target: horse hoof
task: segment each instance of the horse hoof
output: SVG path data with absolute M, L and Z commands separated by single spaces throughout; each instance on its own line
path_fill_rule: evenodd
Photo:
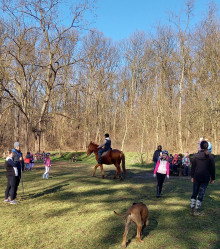
M 121 176 L 120 181 L 123 181 L 123 178 Z
M 144 243 L 143 239 L 142 241 L 141 238 L 136 236 L 136 238 L 137 238 L 139 242 Z
M 104 179 L 104 176 L 102 176 L 102 179 Z

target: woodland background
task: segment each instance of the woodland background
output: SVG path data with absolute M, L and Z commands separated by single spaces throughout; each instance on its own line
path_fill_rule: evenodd
M 95 1 L 73 1 L 72 12 L 72 18 L 68 24 L 61 21 L 66 17 L 59 14 L 60 0 L 0 0 L 0 33 L 0 153 L 12 147 L 15 141 L 20 141 L 24 153 L 29 150 L 36 152 L 40 149 L 48 151 L 57 150 L 76 151 L 85 150 L 91 140 L 97 143 L 103 142 L 105 132 L 109 133 L 114 147 L 122 150 L 150 154 L 155 150 L 159 143 L 170 152 L 195 152 L 198 147 L 197 143 L 200 137 L 205 137 L 212 143 L 214 154 L 220 153 L 220 48 L 220 19 L 217 13 L 215 2 L 211 2 L 206 16 L 194 26 L 190 25 L 190 19 L 193 12 L 193 1 L 187 1 L 185 15 L 180 17 L 174 14 L 170 14 L 170 26 L 158 25 L 156 32 L 152 35 L 137 31 L 126 39 L 116 43 L 97 30 L 92 28 L 85 17 L 88 12 L 95 13 Z

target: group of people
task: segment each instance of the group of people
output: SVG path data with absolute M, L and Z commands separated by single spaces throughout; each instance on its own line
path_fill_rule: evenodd
M 211 154 L 210 145 L 206 140 L 201 140 L 199 146 L 198 154 L 197 152 L 192 159 L 191 176 L 191 181 L 193 184 L 193 191 L 190 202 L 191 212 L 192 215 L 201 215 L 201 207 L 205 192 L 207 187 L 209 183 L 213 185 L 215 178 L 215 163 L 213 154 Z M 162 188 L 165 178 L 169 179 L 170 172 L 170 168 L 176 166 L 176 162 L 178 165 L 178 161 L 184 165 L 184 172 L 190 174 L 190 165 L 191 163 L 187 152 L 183 158 L 176 156 L 174 158 L 170 157 L 167 151 L 165 150 L 162 151 L 162 147 L 163 146 L 159 145 L 153 156 L 154 166 L 154 172 L 153 176 L 157 178 L 157 197 L 161 197 Z
M 206 189 L 209 183 L 213 185 L 215 178 L 215 166 L 214 155 L 211 153 L 212 147 L 211 143 L 204 139 L 200 137 L 198 153 L 193 156 L 192 163 L 189 157 L 189 152 L 186 152 L 183 157 L 182 154 L 169 155 L 167 150 L 162 150 L 162 146 L 159 145 L 153 156 L 154 167 L 154 171 L 153 176 L 157 178 L 157 191 L 156 197 L 161 197 L 162 188 L 165 178 L 169 179 L 170 171 L 171 169 L 175 175 L 179 169 L 179 176 L 182 172 L 184 176 L 191 175 L 191 181 L 193 184 L 193 191 L 190 204 L 191 210 L 191 214 L 196 215 L 200 215 L 200 211 L 205 192 Z M 98 148 L 98 163 L 101 163 L 101 157 L 102 153 L 108 150 L 111 150 L 111 141 L 108 132 L 105 136 L 105 140 Z
M 181 154 L 175 154 L 174 157 L 171 153 L 169 157 L 170 169 L 172 170 L 173 174 L 173 175 L 177 175 L 181 176 L 181 175 L 185 176 L 189 176 L 190 174 L 190 170 L 191 162 L 189 156 L 189 152 L 186 152 L 184 155 L 184 156 Z
M 167 154 L 167 158 L 169 163 L 169 169 L 172 173 L 174 175 L 178 175 L 189 176 L 191 169 L 190 171 L 191 162 L 189 156 L 189 152 L 186 152 L 184 155 L 180 154 L 175 154 L 174 156 L 171 154 Z M 155 170 L 156 164 L 161 157 L 162 159 L 162 147 L 163 146 L 159 145 L 153 156 L 154 168 Z
M 17 195 L 17 191 L 19 184 L 22 179 L 22 172 L 25 170 L 31 170 L 33 167 L 34 163 L 34 159 L 33 154 L 32 155 L 29 151 L 24 158 L 20 149 L 20 145 L 18 141 L 14 143 L 14 147 L 13 149 L 8 151 L 7 154 L 5 162 L 7 182 L 7 186 L 5 192 L 5 197 L 4 202 L 7 203 L 13 204 L 17 204 L 18 202 L 16 199 Z M 44 159 L 45 171 L 43 175 L 43 179 L 48 179 L 49 177 L 49 172 L 51 164 L 50 155 L 50 153 L 46 153 Z
M 198 153 L 195 154 L 192 160 L 191 175 L 191 181 L 193 184 L 193 192 L 191 198 L 190 204 L 191 210 L 191 214 L 195 215 L 199 215 L 204 195 L 207 187 L 209 183 L 213 185 L 215 178 L 215 163 L 213 154 L 211 154 L 210 145 L 206 140 L 200 140 Z M 175 154 L 173 158 L 171 153 L 170 157 L 167 150 L 162 150 L 162 146 L 159 145 L 153 156 L 154 168 L 153 176 L 157 178 L 157 192 L 156 196 L 159 198 L 161 195 L 163 185 L 165 178 L 169 179 L 170 171 L 171 170 L 175 171 L 178 167 L 178 165 L 183 165 L 183 169 L 184 175 L 190 174 L 190 168 L 191 162 L 189 158 L 189 152 L 185 153 L 184 157 Z M 8 181 L 7 186 L 5 193 L 5 198 L 4 202 L 9 202 L 12 204 L 16 203 L 15 199 L 17 195 L 17 190 L 24 168 L 24 162 L 20 148 L 20 144 L 15 141 L 13 150 L 9 150 L 5 163 L 7 174 Z M 102 153 L 108 150 L 111 150 L 111 141 L 107 132 L 105 135 L 105 141 L 99 147 L 98 156 L 98 163 L 101 163 L 101 159 Z M 49 171 L 51 166 L 50 153 L 46 153 L 44 161 L 45 165 L 45 171 L 43 175 L 43 179 L 48 179 L 49 175 Z M 25 160 L 30 159 L 30 153 L 27 153 Z

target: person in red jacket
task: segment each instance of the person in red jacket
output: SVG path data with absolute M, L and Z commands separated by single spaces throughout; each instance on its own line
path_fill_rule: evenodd
M 193 193 L 191 197 L 191 201 L 190 205 L 191 209 L 191 214 L 194 215 L 201 215 L 201 207 L 205 192 L 207 187 L 209 183 L 213 185 L 215 178 L 215 165 L 214 156 L 209 152 L 208 147 L 209 146 L 207 141 L 202 141 L 200 145 L 201 149 L 198 153 L 195 154 L 192 162 L 191 175 L 191 181 L 193 184 Z
M 169 164 L 168 160 L 169 158 L 168 153 L 165 149 L 163 152 L 162 150 L 162 158 L 159 160 L 158 161 L 154 170 L 154 177 L 157 177 L 157 183 L 158 181 L 157 188 L 157 197 L 161 197 L 161 194 L 163 183 L 164 182 L 166 175 L 169 180 Z
M 27 152 L 27 153 L 24 159 L 25 169 L 26 170 L 30 170 L 30 166 L 31 156 L 30 152 Z

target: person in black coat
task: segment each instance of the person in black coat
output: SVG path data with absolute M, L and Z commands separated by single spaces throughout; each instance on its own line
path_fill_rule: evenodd
M 5 192 L 5 199 L 4 201 L 5 203 L 10 202 L 10 204 L 16 204 L 17 202 L 15 200 L 17 193 L 17 185 L 18 169 L 16 165 L 12 159 L 13 154 L 11 149 L 10 151 L 9 149 L 8 153 L 8 157 L 7 155 L 5 162 L 6 174 L 8 180 L 7 185 Z M 9 197 L 10 195 L 10 199 L 9 201 Z
M 99 145 L 98 148 L 99 149 L 101 150 L 98 150 L 98 158 L 99 156 L 98 160 L 98 164 L 99 162 L 101 165 L 102 161 L 101 163 L 101 157 L 104 152 L 112 149 L 111 146 L 111 141 L 108 133 L 107 133 L 103 136 L 105 136 L 105 142 L 104 140 L 103 144 Z
M 209 152 L 208 147 L 208 142 L 206 141 L 202 141 L 200 145 L 201 146 L 201 150 L 197 153 L 195 154 L 192 162 L 191 175 L 191 180 L 193 184 L 193 193 L 191 197 L 191 214 L 198 215 L 200 215 L 200 211 L 204 195 L 207 187 L 209 183 L 213 185 L 215 178 L 215 165 L 214 156 Z
M 157 150 L 156 149 L 153 155 L 154 169 L 155 169 L 158 159 L 159 161 L 160 153 L 162 153 L 162 146 L 160 145 L 158 145 Z

